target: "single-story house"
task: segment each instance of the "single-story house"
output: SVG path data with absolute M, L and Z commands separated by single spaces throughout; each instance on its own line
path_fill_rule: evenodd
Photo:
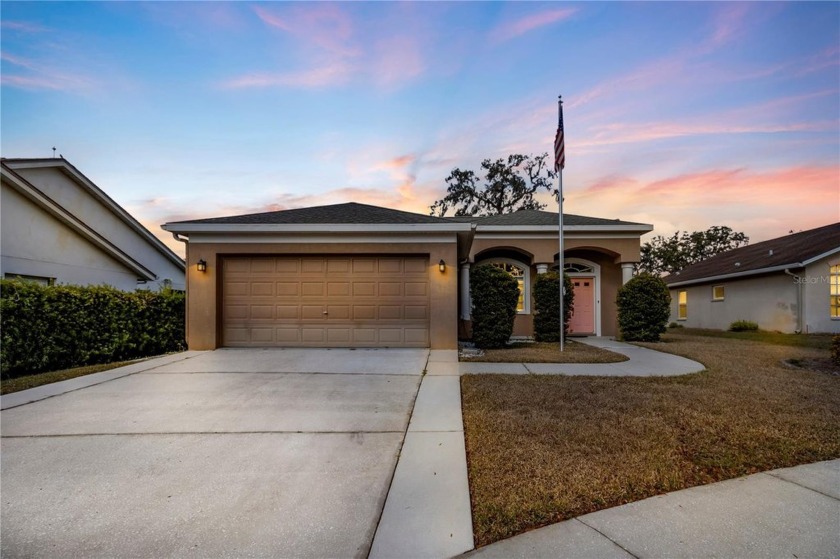
M 690 328 L 728 329 L 732 321 L 743 320 L 755 322 L 761 329 L 789 333 L 840 333 L 840 222 L 727 251 L 690 266 L 665 278 L 672 296 L 671 319 Z
M 522 211 L 507 215 L 479 218 L 442 218 L 356 203 L 349 203 L 282 211 L 168 223 L 162 227 L 187 244 L 187 339 L 190 349 L 201 350 L 223 346 L 278 347 L 430 347 L 434 349 L 457 349 L 459 332 L 468 331 L 470 317 L 469 272 L 471 266 L 488 262 L 505 269 L 520 281 L 521 295 L 514 335 L 532 335 L 531 287 L 537 275 L 558 266 L 558 213 Z M 570 215 L 565 215 L 565 268 L 575 280 L 576 300 L 574 329 L 576 334 L 615 335 L 617 327 L 615 301 L 617 288 L 632 277 L 633 264 L 639 261 L 640 236 L 652 230 L 652 225 Z
M 185 290 L 185 264 L 183 260 L 63 157 L 40 159 L 0 159 L 2 186 L 0 194 L 0 221 L 2 225 L 0 248 L 0 272 L 4 278 L 18 277 L 46 284 L 107 285 L 126 291 L 142 288 L 155 289 L 164 286 Z

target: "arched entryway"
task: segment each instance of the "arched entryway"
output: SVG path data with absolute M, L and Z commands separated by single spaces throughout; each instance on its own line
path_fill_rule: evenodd
M 569 324 L 569 335 L 592 335 L 601 336 L 601 267 L 597 263 L 580 258 L 568 257 L 564 259 L 564 271 L 571 279 L 575 295 L 573 312 Z M 555 261 L 552 270 L 557 270 L 558 265 Z

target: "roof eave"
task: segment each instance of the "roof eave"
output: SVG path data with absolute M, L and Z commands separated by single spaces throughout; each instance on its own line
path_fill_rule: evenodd
M 709 276 L 682 281 L 671 282 L 667 284 L 669 288 L 674 287 L 688 286 L 696 284 L 707 283 L 756 275 L 759 275 L 804 267 L 805 264 L 801 262 L 796 262 L 787 264 L 739 272 Z
M 69 162 L 62 158 L 60 159 L 5 159 L 4 163 L 12 170 L 38 168 L 60 168 L 75 182 L 100 202 L 163 255 L 182 270 L 186 269 L 185 262 L 159 239 L 116 202 Z
M 472 225 L 468 223 L 456 223 L 396 224 L 272 224 L 192 223 L 175 222 L 162 225 L 163 230 L 180 234 L 201 233 L 251 234 L 260 233 L 321 233 L 325 234 L 344 233 L 450 233 L 468 232 L 472 230 Z
M 607 233 L 614 232 L 631 232 L 643 234 L 653 230 L 653 225 L 647 224 L 627 224 L 605 225 L 563 225 L 564 232 L 603 232 Z M 518 233 L 527 232 L 542 233 L 558 231 L 558 225 L 485 225 L 477 224 L 477 233 L 486 232 L 514 232 Z

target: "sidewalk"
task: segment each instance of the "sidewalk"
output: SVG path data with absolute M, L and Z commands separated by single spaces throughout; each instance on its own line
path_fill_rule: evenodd
M 431 351 L 404 445 L 369 557 L 477 557 L 485 559 L 568 557 L 582 558 L 695 557 L 840 557 L 840 460 L 787 468 L 678 491 L 594 513 L 532 531 L 472 551 L 472 525 L 460 403 L 459 375 L 474 373 L 551 374 L 621 376 L 669 376 L 702 372 L 705 367 L 698 362 L 600 337 L 577 340 L 629 356 L 628 362 L 608 364 L 539 364 L 459 363 L 456 351 Z
M 606 337 L 589 337 L 587 338 L 575 338 L 574 341 L 604 349 L 627 356 L 630 360 L 616 363 L 578 364 L 548 363 L 496 363 L 460 362 L 459 367 L 460 374 L 494 373 L 499 374 L 547 374 L 601 376 L 675 376 L 700 372 L 706 369 L 701 363 L 675 355 L 664 353 L 617 341 Z M 430 370 L 429 374 L 436 374 Z
M 685 557 L 768 557 L 840 558 L 840 459 L 772 471 L 670 493 L 590 514 L 535 530 L 487 546 L 461 556 L 485 559 L 501 558 L 586 557 L 598 558 Z

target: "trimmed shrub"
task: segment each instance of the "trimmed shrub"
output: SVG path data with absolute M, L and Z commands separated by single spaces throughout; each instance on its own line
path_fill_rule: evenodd
M 627 341 L 641 341 L 650 342 L 659 341 L 660 335 L 666 331 L 666 325 L 670 316 L 670 305 L 671 299 L 667 286 L 661 278 L 647 273 L 642 273 L 634 277 L 619 289 L 617 298 L 619 326 L 622 338 Z
M 470 287 L 472 302 L 472 340 L 478 348 L 494 348 L 503 347 L 508 341 L 512 333 L 519 293 L 518 283 L 512 276 L 503 270 L 490 265 L 479 265 L 472 269 L 470 275 Z
M 730 324 L 729 331 L 736 332 L 753 331 L 757 331 L 759 328 L 757 323 L 745 320 L 737 320 Z
M 683 325 L 676 322 L 672 322 L 668 324 L 667 328 L 672 329 L 677 328 L 681 328 L 685 327 Z
M 534 319 L 534 332 L 535 340 L 539 342 L 554 342 L 559 341 L 559 306 L 560 302 L 559 287 L 559 275 L 556 271 L 538 275 L 533 288 L 533 299 L 535 312 Z M 574 293 L 571 279 L 564 273 L 564 333 L 568 333 L 568 325 L 572 312 L 574 300 Z
M 157 293 L 139 290 L 131 293 L 104 286 L 45 286 L 18 280 L 0 280 L 0 372 L 4 378 L 80 366 L 145 357 L 185 349 L 185 295 L 167 288 Z
M 836 335 L 832 337 L 831 355 L 831 359 L 836 365 L 840 366 L 840 335 Z

